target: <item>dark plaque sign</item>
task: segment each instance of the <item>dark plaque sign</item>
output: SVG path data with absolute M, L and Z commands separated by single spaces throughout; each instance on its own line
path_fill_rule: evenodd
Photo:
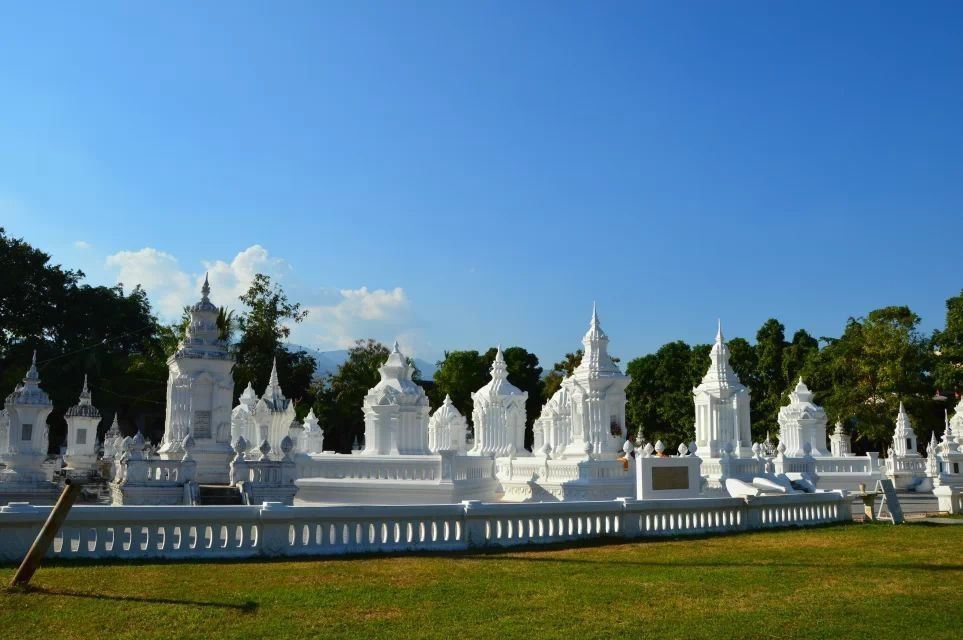
M 193 436 L 196 438 L 211 438 L 211 411 L 195 411 L 194 413 Z
M 689 471 L 688 466 L 660 467 L 653 466 L 651 470 L 652 489 L 656 491 L 679 490 L 685 490 L 689 489 Z

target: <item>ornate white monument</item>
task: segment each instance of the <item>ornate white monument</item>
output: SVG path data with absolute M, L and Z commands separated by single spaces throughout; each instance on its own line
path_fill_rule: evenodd
M 5 399 L 4 416 L 0 418 L 4 423 L 3 431 L 5 436 L 0 453 L 0 461 L 5 467 L 0 472 L 0 505 L 12 501 L 28 501 L 34 504 L 50 504 L 56 499 L 58 492 L 57 486 L 48 480 L 43 465 L 48 453 L 48 428 L 46 421 L 53 408 L 50 398 L 40 387 L 40 380 L 36 365 L 36 352 L 34 352 L 31 366 L 21 384 Z
M 487 384 L 472 394 L 473 406 L 474 445 L 468 455 L 519 456 L 528 456 L 532 454 L 524 448 L 527 392 L 523 392 L 508 381 L 507 367 L 500 345 L 490 370 L 491 378 Z
M 929 463 L 932 457 L 933 466 L 932 473 L 927 473 L 932 477 L 934 487 L 949 486 L 963 489 L 963 454 L 959 441 L 959 436 L 953 427 L 951 421 L 946 420 L 944 430 L 940 442 L 936 442 L 934 433 L 933 440 L 927 450 Z M 959 405 L 955 417 L 959 416 Z
M 292 437 L 291 431 L 296 419 L 296 414 L 293 402 L 285 397 L 279 383 L 275 358 L 273 363 L 268 385 L 254 409 L 254 418 L 258 428 L 257 439 L 249 442 L 258 448 L 264 440 L 268 441 L 272 451 L 278 454 L 281 450 L 281 441 L 286 437 Z
M 235 455 L 230 445 L 231 415 L 233 384 L 232 369 L 234 361 L 226 342 L 221 339 L 217 324 L 218 308 L 209 300 L 210 286 L 205 277 L 201 300 L 190 308 L 190 318 L 185 337 L 167 363 L 169 368 L 165 430 L 159 453 L 164 460 L 180 460 L 185 455 L 181 444 L 189 434 L 196 444 L 191 457 L 196 461 L 196 478 L 199 483 L 227 484 L 229 480 L 229 463 Z
M 364 447 L 360 455 L 429 455 L 427 427 L 429 410 L 428 399 L 423 389 L 411 380 L 412 369 L 396 341 L 386 362 L 379 370 L 381 379 L 367 394 L 364 399 L 365 432 Z
M 826 448 L 827 438 L 826 433 L 827 417 L 824 409 L 813 402 L 813 394 L 800 377 L 793 391 L 789 393 L 790 403 L 780 408 L 778 422 L 780 426 L 779 441 L 786 444 L 785 457 L 798 457 L 808 454 L 814 456 L 825 456 L 830 455 Z
M 925 460 L 918 451 L 917 437 L 902 402 L 900 402 L 892 446 L 890 447 L 886 461 L 886 475 L 893 480 L 894 486 L 898 489 L 911 489 L 925 477 Z
M 365 432 L 365 449 L 345 455 L 309 450 L 295 457 L 298 477 L 296 503 L 301 504 L 341 504 L 358 503 L 381 504 L 452 503 L 467 500 L 491 501 L 496 497 L 492 455 L 465 455 L 452 448 L 441 448 L 433 454 L 428 448 L 429 406 L 424 390 L 411 379 L 412 368 L 396 344 L 380 370 L 381 379 L 364 398 Z M 442 418 L 440 414 L 436 423 L 436 437 Z M 313 431 L 305 423 L 305 434 Z
M 98 449 L 97 430 L 101 420 L 101 414 L 92 404 L 91 394 L 88 388 L 87 378 L 85 374 L 83 388 L 80 394 L 78 404 L 68 409 L 65 415 L 67 426 L 67 438 L 65 460 L 68 473 L 88 474 L 96 470 Z
M 834 430 L 830 438 L 830 448 L 832 457 L 847 457 L 852 456 L 851 443 L 851 437 L 844 429 L 842 422 L 838 421 L 835 424 Z
M 703 458 L 719 458 L 729 444 L 735 457 L 751 457 L 750 404 L 750 392 L 741 382 L 729 363 L 729 350 L 724 341 L 720 321 L 715 341 L 710 352 L 710 366 L 699 386 L 694 388 L 696 443 L 700 454 L 704 454 Z
M 433 454 L 443 450 L 450 450 L 465 454 L 466 448 L 467 422 L 465 418 L 452 403 L 450 396 L 446 394 L 443 404 L 431 415 L 428 425 L 428 448 Z
M 631 470 L 630 443 L 626 449 L 625 409 L 626 399 L 625 390 L 630 381 L 612 360 L 607 351 L 609 339 L 601 327 L 594 305 L 589 328 L 582 340 L 583 356 L 579 365 L 544 406 L 541 416 L 534 424 L 534 458 L 500 457 L 496 459 L 497 475 L 506 501 L 535 501 L 630 498 L 634 493 L 634 480 Z

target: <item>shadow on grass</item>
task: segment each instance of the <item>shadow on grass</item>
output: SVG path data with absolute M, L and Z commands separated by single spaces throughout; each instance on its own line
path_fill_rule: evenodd
M 196 607 L 229 609 L 244 613 L 254 613 L 259 609 L 259 603 L 249 600 L 239 604 L 231 603 L 168 598 L 85 592 L 62 589 L 52 589 L 44 587 L 27 586 L 22 588 L 11 588 L 6 591 L 10 593 L 34 593 L 51 596 L 113 601 L 119 602 L 175 605 Z

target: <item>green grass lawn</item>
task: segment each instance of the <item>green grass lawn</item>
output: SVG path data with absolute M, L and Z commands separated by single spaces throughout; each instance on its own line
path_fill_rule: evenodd
M 0 591 L 0 628 L 11 638 L 71 639 L 172 637 L 183 638 L 393 637 L 482 638 L 494 637 L 573 638 L 624 636 L 655 638 L 947 638 L 963 638 L 963 525 L 908 524 L 904 525 L 854 525 L 712 537 L 489 553 L 361 557 L 316 560 L 155 563 L 64 564 L 43 566 L 35 576 L 33 592 Z M 14 569 L 4 566 L 0 579 L 8 584 Z

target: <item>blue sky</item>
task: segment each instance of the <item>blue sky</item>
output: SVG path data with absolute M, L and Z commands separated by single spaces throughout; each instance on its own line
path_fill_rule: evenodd
M 256 270 L 271 272 L 312 313 L 295 338 L 310 346 L 331 350 L 355 337 L 400 338 L 404 347 L 429 360 L 450 349 L 518 343 L 536 352 L 547 365 L 578 345 L 595 299 L 614 354 L 633 358 L 675 338 L 708 342 L 721 315 L 727 334 L 751 337 L 768 316 L 819 335 L 839 335 L 846 318 L 888 304 L 908 304 L 923 317 L 927 332 L 942 324 L 945 299 L 963 287 L 960 247 L 963 209 L 963 3 L 775 2 L 283 2 L 2 4 L 0 13 L 0 224 L 100 283 L 143 281 L 163 315 L 192 298 L 205 269 L 211 269 L 215 302 L 229 302 Z

